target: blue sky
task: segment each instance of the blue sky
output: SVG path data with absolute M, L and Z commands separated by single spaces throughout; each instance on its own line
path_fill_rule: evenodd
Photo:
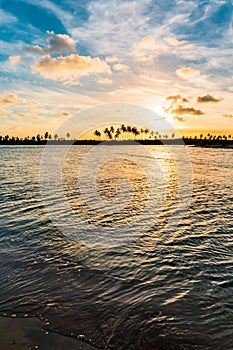
M 233 114 L 232 102 L 233 82 L 233 35 L 232 18 L 233 11 L 232 0 L 201 0 L 191 1 L 175 0 L 162 1 L 148 0 L 126 1 L 118 0 L 98 1 L 70 0 L 66 1 L 36 0 L 0 0 L 0 82 L 0 133 L 18 134 L 23 136 L 26 132 L 31 135 L 45 129 L 53 132 L 64 119 L 83 109 L 103 103 L 121 102 L 134 103 L 149 108 L 162 115 L 177 129 L 187 133 L 205 130 L 230 132 L 232 128 Z

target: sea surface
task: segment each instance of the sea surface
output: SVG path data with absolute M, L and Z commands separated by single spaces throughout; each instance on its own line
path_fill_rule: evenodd
M 158 350 L 194 349 L 227 350 L 233 349 L 233 191 L 233 151 L 225 149 L 206 149 L 173 145 L 174 154 L 188 153 L 183 160 L 178 157 L 175 161 L 165 146 L 146 146 L 146 152 L 136 153 L 133 146 L 107 146 L 105 155 L 89 159 L 86 165 L 82 162 L 92 148 L 88 146 L 75 146 L 67 153 L 62 170 L 62 192 L 70 208 L 60 206 L 57 196 L 61 192 L 61 188 L 41 194 L 41 158 L 45 148 L 38 146 L 1 146 L 0 154 L 0 315 L 12 317 L 38 317 L 46 329 L 65 335 L 78 338 L 99 348 L 113 349 Z M 55 177 L 59 175 L 55 171 L 63 146 L 54 146 L 54 156 L 48 160 Z M 173 225 L 166 227 L 179 202 L 185 204 L 173 219 Z M 83 164 L 85 178 L 80 191 L 80 168 Z M 182 183 L 179 168 L 186 176 L 187 189 Z M 77 220 L 74 226 L 70 227 L 70 211 Z M 117 159 L 109 161 L 109 154 L 113 154 L 118 147 Z M 95 189 L 90 178 L 97 173 Z M 52 189 L 53 176 L 48 172 Z M 135 161 L 126 155 L 133 154 Z M 139 224 L 134 225 L 139 216 Z M 182 198 L 178 198 L 181 189 Z M 92 229 L 84 230 L 91 225 Z

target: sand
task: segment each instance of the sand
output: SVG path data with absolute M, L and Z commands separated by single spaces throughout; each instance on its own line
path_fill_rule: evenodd
M 14 318 L 0 317 L 0 350 L 68 350 L 93 350 L 97 348 L 89 345 L 84 342 L 74 338 L 65 336 L 48 331 L 43 329 L 43 325 L 39 319 L 35 318 Z

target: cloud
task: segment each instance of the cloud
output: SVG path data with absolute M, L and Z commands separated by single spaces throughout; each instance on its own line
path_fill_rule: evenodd
M 158 56 L 160 52 L 163 52 L 167 50 L 167 47 L 164 45 L 160 45 L 156 44 L 154 39 L 150 37 L 144 37 L 138 42 L 140 43 L 135 44 L 132 49 L 132 53 L 136 60 L 136 61 L 141 62 L 151 62 L 155 61 Z
M 17 104 L 22 102 L 23 101 L 14 94 L 6 94 L 1 96 L 0 97 L 0 103 L 4 104 L 5 105 Z
M 119 58 L 118 58 L 114 56 L 107 56 L 105 60 L 106 60 L 107 63 L 114 63 L 119 62 Z
M 81 56 L 77 54 L 72 54 L 65 57 L 61 56 L 56 58 L 53 58 L 47 55 L 42 57 L 36 64 L 32 66 L 32 72 L 40 74 L 41 77 L 52 80 L 61 82 L 67 84 L 79 84 L 80 78 L 87 76 L 101 74 L 111 74 L 111 69 L 109 65 L 103 60 L 98 57 L 93 58 L 89 56 Z
M 186 79 L 192 78 L 200 76 L 200 71 L 195 69 L 191 67 L 183 67 L 176 70 L 176 75 L 179 77 Z
M 13 15 L 8 12 L 6 12 L 1 9 L 0 10 L 0 24 L 1 26 L 14 23 L 17 22 L 17 18 L 13 16 Z
M 39 107 L 39 103 L 36 101 L 31 101 L 27 103 L 27 107 L 33 109 L 37 109 Z
M 178 50 L 187 50 L 192 48 L 195 46 L 192 44 L 188 44 L 184 41 L 180 41 L 178 40 L 174 37 L 167 37 L 163 39 L 171 46 Z
M 33 46 L 28 46 L 24 47 L 24 51 L 29 53 L 43 55 L 47 52 L 45 49 L 37 45 Z
M 7 111 L 0 107 L 0 116 L 2 114 L 6 114 L 7 112 Z
M 125 64 L 121 63 L 117 63 L 113 65 L 113 69 L 116 71 L 127 71 L 129 70 L 129 66 Z
M 24 51 L 35 54 L 37 54 L 43 55 L 50 54 L 73 53 L 76 52 L 76 43 L 69 35 L 63 34 L 56 34 L 52 31 L 47 31 L 47 34 L 50 36 L 47 38 L 48 48 L 44 48 L 40 46 L 37 45 L 24 47 Z
M 213 96 L 209 94 L 207 94 L 203 96 L 198 96 L 197 98 L 197 102 L 200 103 L 216 103 L 222 101 L 222 98 L 216 98 Z
M 202 111 L 198 109 L 196 109 L 193 107 L 184 107 L 181 105 L 178 106 L 173 109 L 172 109 L 171 113 L 177 115 L 177 116 L 182 115 L 193 115 L 198 116 L 206 114 Z
M 185 103 L 190 101 L 185 97 L 181 96 L 183 95 L 178 94 L 176 95 L 172 95 L 167 97 L 166 100 L 175 102 L 175 103 L 179 101 L 183 101 L 181 102 Z
M 174 119 L 180 122 L 185 122 L 185 119 L 184 118 L 179 116 L 175 116 Z
M 9 62 L 14 65 L 20 63 L 20 62 L 22 58 L 21 56 L 17 55 L 13 56 L 10 56 L 9 58 Z
M 233 118 L 233 114 L 223 114 L 223 117 L 228 118 Z
M 30 113 L 26 113 L 22 112 L 24 113 L 20 113 L 13 115 L 13 117 L 18 118 L 20 118 L 32 120 L 44 120 L 46 119 L 41 116 L 34 114 Z
M 97 81 L 99 84 L 106 85 L 112 84 L 112 80 L 108 78 L 104 78 L 100 77 L 101 78 L 97 79 Z
M 76 44 L 74 40 L 69 36 L 65 34 L 55 34 L 53 31 L 49 32 L 50 31 L 47 32 L 49 36 L 47 40 L 49 44 L 49 52 L 51 53 L 76 52 Z
M 70 117 L 71 115 L 71 113 L 69 112 L 64 112 L 66 111 L 62 112 L 62 116 L 66 118 Z

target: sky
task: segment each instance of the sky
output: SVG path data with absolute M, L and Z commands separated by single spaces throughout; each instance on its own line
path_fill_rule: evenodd
M 231 0 L 157 0 L 65 0 L 0 0 L 0 135 L 32 136 L 47 131 L 53 134 L 62 123 L 80 111 L 103 104 L 120 103 L 129 103 L 147 108 L 165 118 L 180 134 L 189 135 L 199 134 L 204 132 L 231 134 L 232 130 L 233 114 L 232 96 L 233 92 L 233 5 Z M 138 123 L 143 126 L 143 114 Z

